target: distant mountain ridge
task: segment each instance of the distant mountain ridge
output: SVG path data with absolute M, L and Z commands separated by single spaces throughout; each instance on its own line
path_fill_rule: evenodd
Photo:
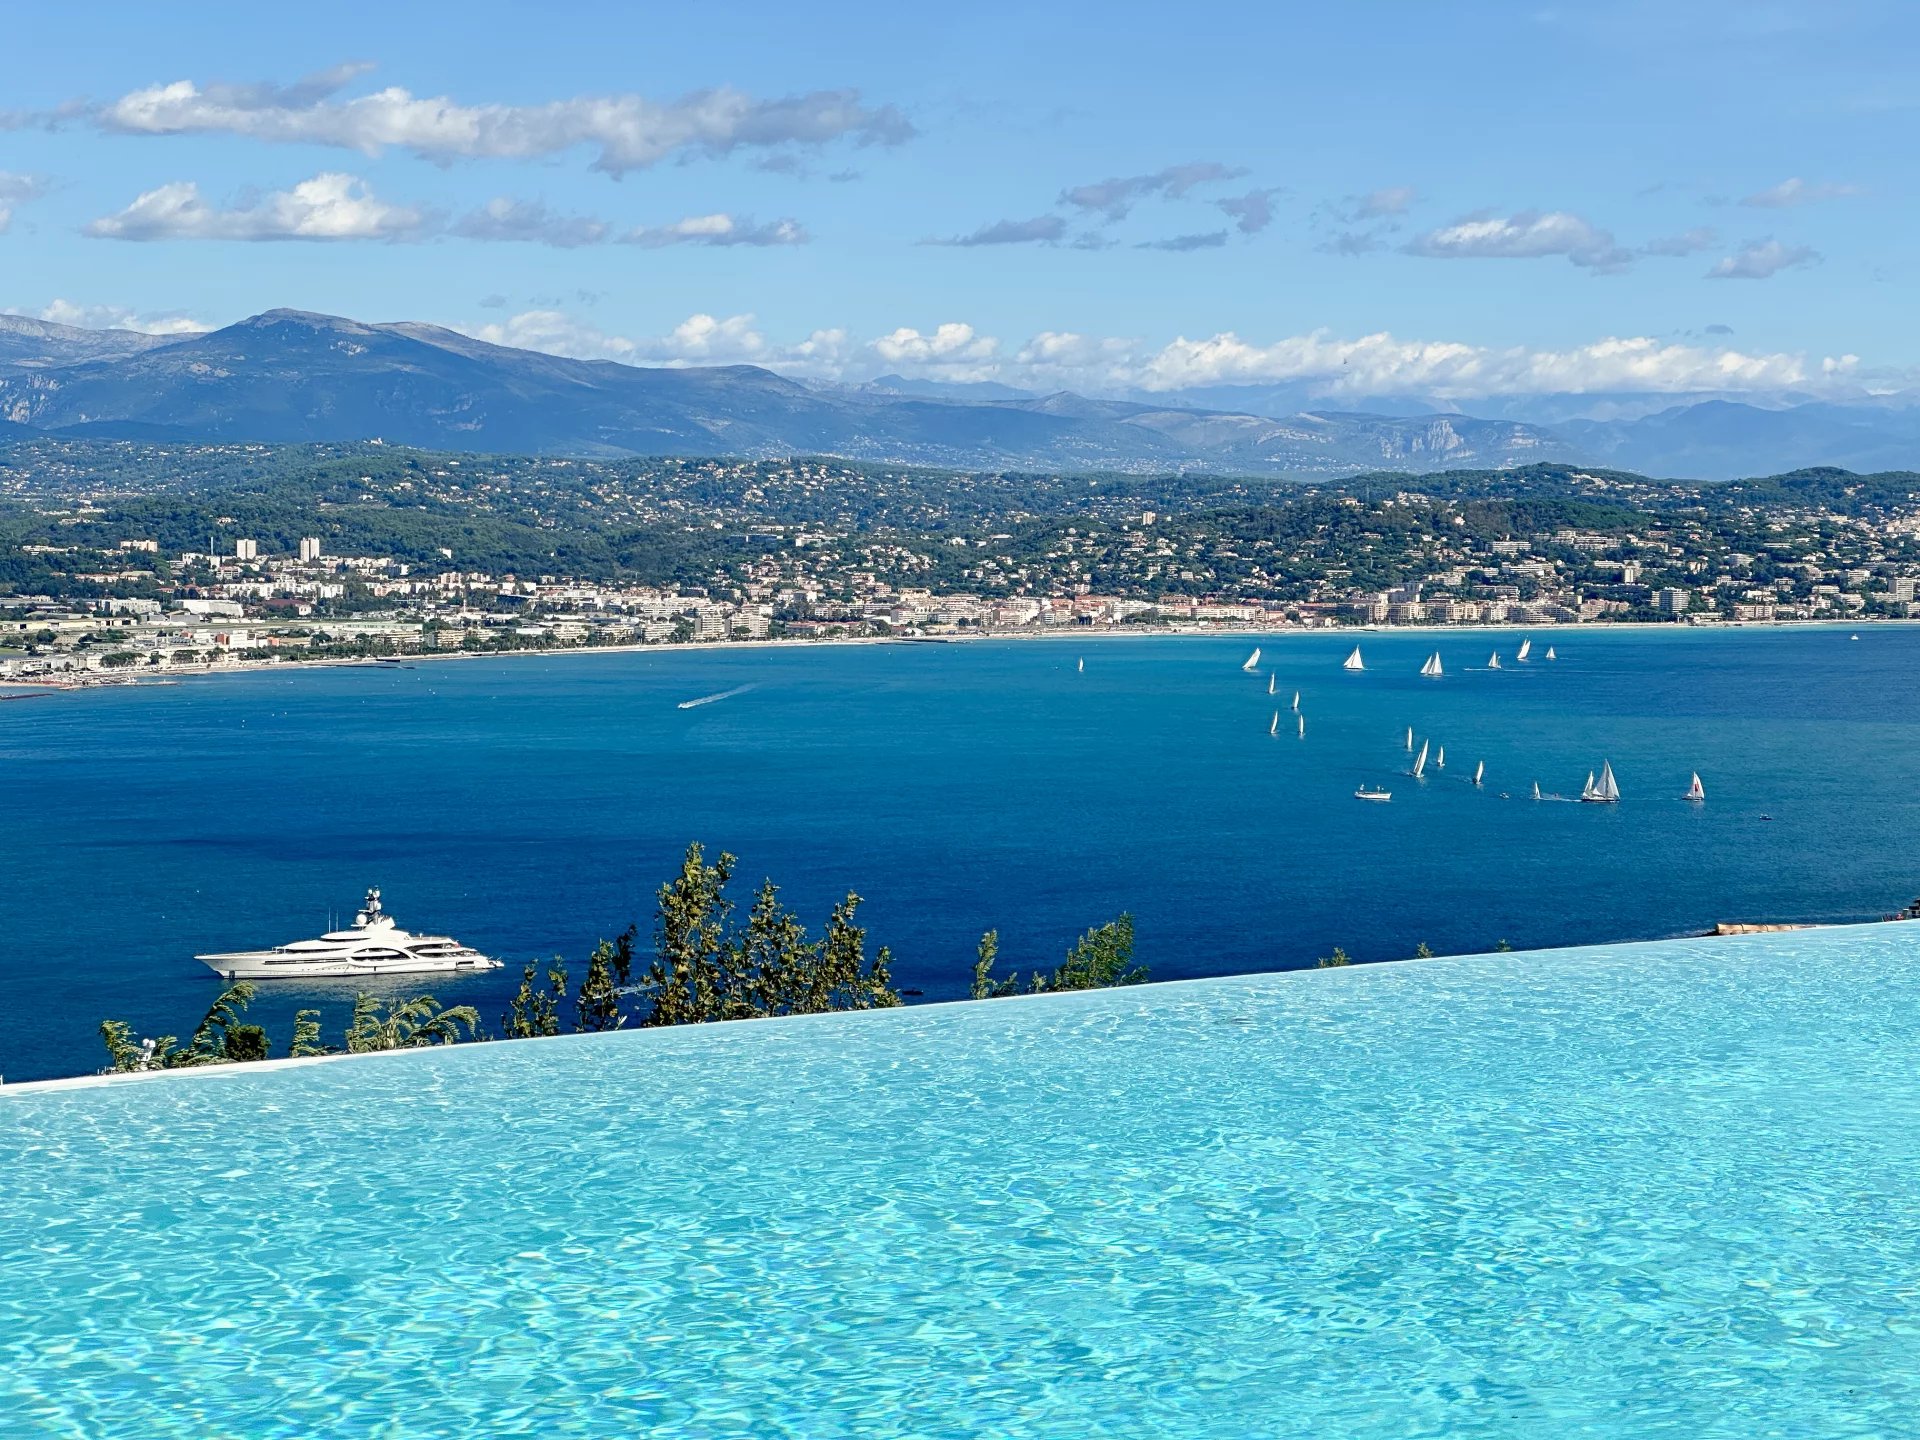
M 658 454 L 773 456 L 815 452 L 866 461 L 991 470 L 1211 471 L 1308 477 L 1376 470 L 1432 471 L 1561 462 L 1616 466 L 1649 474 L 1717 479 L 1823 464 L 1878 471 L 1920 465 L 1920 408 L 1810 403 L 1772 410 L 1715 399 L 1645 413 L 1622 401 L 1617 419 L 1563 419 L 1552 425 L 1423 409 L 1416 400 L 1387 399 L 1387 413 L 1290 406 L 1307 396 L 1300 385 L 1224 387 L 1183 395 L 1098 399 L 1064 391 L 1042 396 L 990 382 L 955 384 L 887 376 L 863 385 L 802 384 L 756 366 L 650 367 L 574 359 L 502 346 L 415 321 L 379 324 L 291 310 L 272 310 L 211 333 L 182 338 L 83 329 L 0 315 L 0 440 L 28 432 L 176 441 L 347 442 L 377 438 L 437 450 L 579 455 Z

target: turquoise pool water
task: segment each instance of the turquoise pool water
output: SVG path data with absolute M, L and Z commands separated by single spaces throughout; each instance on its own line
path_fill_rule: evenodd
M 87 1437 L 459 1436 L 1550 1437 L 1832 1437 L 1913 1433 L 1920 1394 L 1920 924 L 1221 979 L 1131 991 L 424 1052 L 91 1087 L 0 1091 L 0 1434 Z

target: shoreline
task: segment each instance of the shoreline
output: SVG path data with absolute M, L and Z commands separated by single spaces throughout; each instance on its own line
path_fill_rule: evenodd
M 787 637 L 533 648 L 478 652 L 433 650 L 385 656 L 229 661 L 213 666 L 171 669 L 152 674 L 86 671 L 83 678 L 0 679 L 0 700 L 33 698 L 130 685 L 152 686 L 225 676 L 333 668 L 402 668 L 421 663 L 596 655 L 665 654 L 780 648 L 968 644 L 998 641 L 1042 642 L 1235 637 L 1274 640 L 1320 636 L 1490 636 L 1520 634 L 1537 637 L 1560 633 L 1672 631 L 1676 634 L 1810 630 L 1920 626 L 1920 618 L 1720 622 L 1699 625 L 1662 621 L 1572 621 L 1530 626 L 1505 623 L 1461 625 L 1438 624 L 1313 626 L 1263 625 L 1250 622 L 1211 622 L 1160 626 L 1058 627 L 934 635 Z

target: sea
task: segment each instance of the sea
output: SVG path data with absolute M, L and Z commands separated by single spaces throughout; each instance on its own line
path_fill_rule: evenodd
M 564 957 L 577 973 L 596 941 L 636 924 L 646 950 L 656 893 L 692 840 L 739 857 L 732 891 L 742 910 L 764 876 L 816 931 L 836 899 L 856 890 L 871 947 L 888 946 L 909 1003 L 964 996 L 981 932 L 998 930 L 1003 969 L 1051 969 L 1082 931 L 1129 912 L 1152 977 L 1170 979 L 1307 967 L 1339 948 L 1356 962 L 1678 936 L 1726 922 L 1841 922 L 1882 917 L 1920 896 L 1920 626 L 1542 629 L 1520 664 L 1521 632 L 1333 632 L 728 647 L 266 670 L 0 700 L 0 1075 L 9 1081 L 82 1074 L 104 1065 L 100 1020 L 126 1019 L 138 1035 L 188 1034 L 221 987 L 194 954 L 287 943 L 348 921 L 369 886 L 407 929 L 454 936 L 510 963 L 483 977 L 406 977 L 380 989 L 472 1004 L 496 1028 L 525 961 Z M 295 1008 L 318 1006 L 336 1042 L 354 987 L 343 983 L 265 985 L 250 1012 L 283 1050 Z M 1573 800 L 1606 761 L 1619 779 L 1618 805 Z M 1407 730 L 1431 749 L 1423 777 L 1412 779 Z M 1390 790 L 1387 804 L 1356 801 L 1361 786 Z M 1697 771 L 1707 800 L 1681 798 Z M 1357 641 L 1366 669 L 1341 668 Z M 1445 674 L 1418 674 L 1437 649 Z

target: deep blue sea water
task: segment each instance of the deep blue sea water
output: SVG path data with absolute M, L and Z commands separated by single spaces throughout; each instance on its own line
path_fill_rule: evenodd
M 1251 638 L 1123 638 L 601 654 L 257 673 L 0 703 L 0 1073 L 11 1079 L 83 1072 L 101 1064 L 97 1021 L 118 1015 L 146 1034 L 189 1031 L 218 987 L 192 954 L 302 939 L 378 884 L 402 925 L 455 936 L 514 962 L 558 952 L 578 961 L 598 937 L 651 917 L 652 893 L 694 838 L 740 855 L 739 895 L 770 874 L 813 925 L 848 887 L 863 893 L 873 941 L 894 947 L 899 982 L 937 999 L 962 993 L 980 932 L 998 926 L 1007 964 L 1052 966 L 1078 931 L 1130 908 L 1156 979 L 1306 966 L 1338 945 L 1360 960 L 1405 957 L 1422 941 L 1441 953 L 1683 934 L 1725 919 L 1844 919 L 1884 914 L 1920 894 L 1920 627 L 1841 630 L 1537 632 L 1532 665 L 1512 665 L 1516 635 L 1366 635 L 1366 674 L 1340 671 L 1353 635 L 1264 637 L 1261 673 L 1240 673 Z M 1530 783 L 1572 794 L 1607 757 L 1626 795 L 1617 808 L 1528 802 Z M 518 978 L 514 970 L 434 987 L 496 1018 Z M 1447 746 L 1448 767 L 1417 786 L 1403 776 L 1405 727 Z M 1308 735 L 1269 737 L 1268 670 L 1282 707 L 1299 688 Z M 294 1009 L 316 993 L 273 990 L 254 1006 L 281 1047 Z M 1395 790 L 1387 806 L 1352 799 L 1362 780 Z M 1437 644 L 1449 673 L 1435 682 L 1414 673 Z M 1703 808 L 1678 799 L 1694 768 L 1709 789 Z M 744 686 L 742 693 L 687 711 L 678 702 Z M 319 992 L 335 1028 L 345 996 Z M 1509 668 L 1478 670 L 1497 645 Z M 1484 758 L 1487 786 L 1464 783 Z
M 0 1090 L 0 1435 L 68 1440 L 311 1440 L 315 1437 L 762 1440 L 1409 1440 L 1830 1440 L 1915 1434 L 1920 1358 L 1920 922 L 1398 964 L 944 1006 L 427 1050 Z

